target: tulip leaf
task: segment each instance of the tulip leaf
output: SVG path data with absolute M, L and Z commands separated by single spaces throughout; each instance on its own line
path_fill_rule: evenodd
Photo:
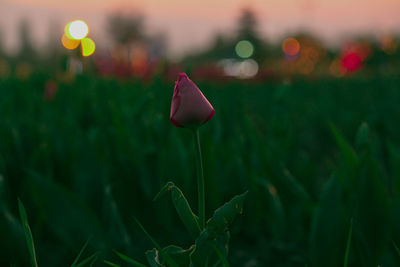
M 353 232 L 354 232 L 354 246 L 359 254 L 357 255 L 360 260 L 364 260 L 366 265 L 379 265 L 381 256 L 384 252 L 385 245 L 389 242 L 391 233 L 390 226 L 391 226 L 390 219 L 390 203 L 387 197 L 387 190 L 385 184 L 385 174 L 376 160 L 371 155 L 367 155 L 362 161 L 361 170 L 359 178 L 354 196 L 356 201 Z
M 367 123 L 363 122 L 358 129 L 356 136 L 356 146 L 360 148 L 367 145 L 369 141 L 370 134 L 369 132 L 369 128 Z
M 34 267 L 38 267 L 36 256 L 36 254 L 33 237 L 32 234 L 28 221 L 26 211 L 23 204 L 21 200 L 18 199 L 18 201 L 19 211 L 23 228 L 30 256 L 32 266 Z
M 342 260 L 344 255 L 346 239 L 346 216 L 345 203 L 343 203 L 343 192 L 337 177 L 333 176 L 324 187 L 320 204 L 315 214 L 311 229 L 311 259 L 313 263 L 312 266 L 323 266 L 330 267 L 339 266 L 343 264 Z
M 222 263 L 224 267 L 230 267 L 230 266 L 226 258 L 222 253 L 217 247 L 214 247 L 214 249 L 218 257 Z
M 220 233 L 226 231 L 228 226 L 232 223 L 237 214 L 241 214 L 243 211 L 243 203 L 245 199 L 248 192 L 246 192 L 240 195 L 234 197 L 233 199 L 226 203 L 215 211 L 213 216 L 207 223 L 207 227 L 211 232 Z
M 400 198 L 400 154 L 396 147 L 395 147 L 393 143 L 388 141 L 387 146 L 390 158 L 391 167 L 392 171 L 393 189 L 393 193 L 395 197 Z
M 168 182 L 160 191 L 155 198 L 156 201 L 158 199 L 168 191 L 171 191 L 172 200 L 175 208 L 180 218 L 189 232 L 193 239 L 197 238 L 201 232 L 197 216 L 193 212 L 187 200 L 180 189 L 171 182 Z
M 229 238 L 228 226 L 232 223 L 237 214 L 241 214 L 243 210 L 243 203 L 248 192 L 242 194 L 234 197 L 233 199 L 226 203 L 215 211 L 213 216 L 207 223 L 206 227 L 195 241 L 196 246 L 194 250 L 191 254 L 191 265 L 195 267 L 200 266 L 204 266 L 211 255 L 215 248 L 218 248 L 222 255 L 226 256 Z
M 164 253 L 168 254 L 171 258 L 173 258 L 176 263 L 180 266 L 189 266 L 190 264 L 190 253 L 194 250 L 195 246 L 193 244 L 190 248 L 186 249 L 186 250 L 178 246 L 172 245 L 171 245 L 164 248 Z
M 158 250 L 155 248 L 151 249 L 153 250 L 149 250 L 145 252 L 147 260 L 150 265 L 150 267 L 165 267 L 165 265 L 161 264 L 160 261 L 160 256 Z
M 346 139 L 339 131 L 333 123 L 329 123 L 329 126 L 332 133 L 343 157 L 348 168 L 352 168 L 357 166 L 359 164 L 359 160 L 357 156 L 357 155 L 352 147 Z
M 81 243 L 84 236 L 91 235 L 96 239 L 94 243 L 97 248 L 101 248 L 104 244 L 105 240 L 104 230 L 98 218 L 94 213 L 84 202 L 81 198 L 67 188 L 48 177 L 44 177 L 33 171 L 28 171 L 29 181 L 35 193 L 34 199 L 45 217 L 50 228 L 59 239 L 72 246 L 77 243 Z M 62 225 L 65 227 L 58 227 Z
M 189 266 L 190 264 L 190 254 L 194 249 L 195 246 L 193 245 L 188 249 L 184 249 L 180 247 L 173 245 L 171 245 L 164 248 L 163 249 L 161 254 L 156 248 L 155 248 L 146 252 L 146 257 L 151 267 L 155 267 L 166 266 L 164 259 L 165 257 L 161 255 L 167 255 L 173 259 L 178 265 L 179 266 Z
M 148 260 L 149 258 L 149 257 L 148 255 L 147 257 L 148 252 L 151 253 L 150 255 L 152 255 L 156 252 L 151 252 L 151 251 L 156 250 L 157 253 L 154 256 L 157 256 L 158 259 L 158 251 L 160 251 L 160 253 L 168 264 L 169 266 L 174 267 L 178 267 L 177 263 L 167 254 L 165 253 L 164 252 L 161 247 L 151 236 L 140 222 L 135 218 L 135 220 L 138 225 L 145 234 L 149 239 L 156 247 L 156 248 L 152 250 L 147 252 L 146 251 L 146 256 Z M 155 257 L 151 257 L 153 258 Z

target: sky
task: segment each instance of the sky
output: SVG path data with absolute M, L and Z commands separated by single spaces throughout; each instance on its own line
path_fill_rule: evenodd
M 188 52 L 197 50 L 206 46 L 218 32 L 222 33 L 231 32 L 235 29 L 235 23 L 243 7 L 250 7 L 255 11 L 259 22 L 259 31 L 263 37 L 272 41 L 277 41 L 286 36 L 304 30 L 315 34 L 328 44 L 337 44 L 340 40 L 356 35 L 365 34 L 372 35 L 388 33 L 400 33 L 400 0 L 195 0 L 58 0 L 0 0 L 0 29 L 3 33 L 6 47 L 11 50 L 18 48 L 16 29 L 21 18 L 27 18 L 33 30 L 33 36 L 37 43 L 42 44 L 51 36 L 62 35 L 63 25 L 74 19 L 82 19 L 88 22 L 91 29 L 90 35 L 98 44 L 106 43 L 107 37 L 105 27 L 105 19 L 108 13 L 122 9 L 136 11 L 144 15 L 146 31 L 152 34 L 162 32 L 167 34 L 170 55 L 178 57 Z

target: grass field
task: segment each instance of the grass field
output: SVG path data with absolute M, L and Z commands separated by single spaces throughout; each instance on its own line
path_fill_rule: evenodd
M 400 203 L 400 77 L 384 76 L 368 79 L 355 76 L 350 78 L 314 80 L 294 79 L 284 82 L 196 82 L 216 110 L 215 117 L 200 129 L 206 184 L 206 217 L 210 217 L 213 211 L 234 196 L 249 190 L 243 213 L 232 226 L 228 260 L 231 266 L 344 266 L 348 254 L 348 266 L 400 266 L 400 258 Z M 154 203 L 153 198 L 166 182 L 172 181 L 181 188 L 195 212 L 197 196 L 193 145 L 189 131 L 176 128 L 169 121 L 170 104 L 174 83 L 158 77 L 146 82 L 135 80 L 120 81 L 92 76 L 79 76 L 73 81 L 60 83 L 54 101 L 46 101 L 42 98 L 48 75 L 37 74 L 24 81 L 11 77 L 0 82 L 0 266 L 28 266 L 29 256 L 18 213 L 18 197 L 24 203 L 36 248 L 38 266 L 70 266 L 87 239 L 89 244 L 82 257 L 98 252 L 94 266 L 104 266 L 103 259 L 126 266 L 111 250 L 117 250 L 141 262 L 146 262 L 144 252 L 154 247 L 134 221 L 136 217 L 162 246 L 173 243 L 186 248 L 192 243 L 168 196 Z

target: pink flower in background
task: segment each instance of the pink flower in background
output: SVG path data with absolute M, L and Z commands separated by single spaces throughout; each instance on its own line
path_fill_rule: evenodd
M 215 112 L 214 108 L 212 106 L 200 90 L 188 77 L 185 73 L 181 73 L 178 75 L 178 79 L 175 85 L 171 106 L 170 119 L 173 124 L 178 127 L 183 127 L 190 128 L 199 126 L 203 124 L 212 118 Z
M 58 90 L 58 86 L 54 81 L 50 80 L 46 83 L 43 97 L 45 101 L 49 102 L 53 100 Z

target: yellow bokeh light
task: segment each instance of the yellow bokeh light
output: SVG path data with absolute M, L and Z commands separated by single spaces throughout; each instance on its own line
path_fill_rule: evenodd
M 82 20 L 76 20 L 67 24 L 65 28 L 65 33 L 68 38 L 72 39 L 81 40 L 87 36 L 89 32 L 89 28 L 87 24 L 87 23 Z
M 96 48 L 95 44 L 93 40 L 89 38 L 85 38 L 81 40 L 82 55 L 86 57 L 91 55 L 95 52 L 95 48 Z
M 235 49 L 237 55 L 242 58 L 248 58 L 252 56 L 254 52 L 254 47 L 252 43 L 250 41 L 246 40 L 241 40 L 236 44 Z
M 61 41 L 64 47 L 70 50 L 72 50 L 78 47 L 81 41 L 80 40 L 72 39 L 68 38 L 66 34 L 63 34 Z

